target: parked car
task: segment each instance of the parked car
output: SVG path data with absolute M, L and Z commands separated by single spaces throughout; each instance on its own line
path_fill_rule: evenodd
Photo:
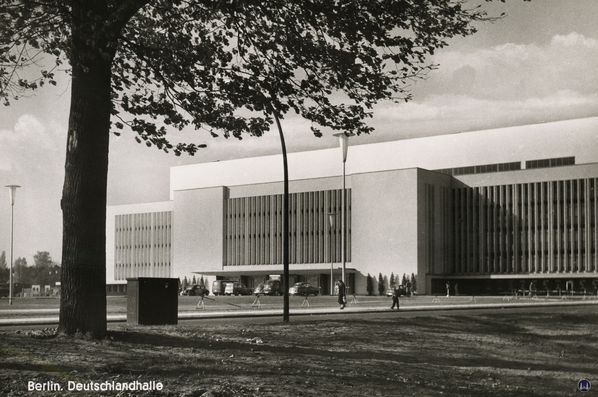
M 252 289 L 247 287 L 242 283 L 238 282 L 230 282 L 226 284 L 226 285 L 224 293 L 226 295 L 251 295 L 252 293 Z
M 266 295 L 273 295 L 277 296 L 283 294 L 283 290 L 282 283 L 280 280 L 271 279 L 264 282 L 263 285 L 262 293 Z
M 180 295 L 183 296 L 194 296 L 209 295 L 210 291 L 209 290 L 198 285 L 194 285 L 189 287 L 188 287 L 182 291 L 181 291 Z
M 263 294 L 264 283 L 260 283 L 259 285 L 255 287 L 253 293 L 257 295 L 258 294 Z
M 319 287 L 315 287 L 310 284 L 311 283 L 303 282 L 299 282 L 289 289 L 289 294 L 292 295 L 296 295 L 307 296 L 312 294 L 316 296 L 320 293 L 320 291 Z
M 217 296 L 218 295 L 224 294 L 227 282 L 228 283 L 236 282 L 233 280 L 214 280 L 212 286 L 212 293 Z
M 388 297 L 392 297 L 396 288 L 397 289 L 399 290 L 399 296 L 406 296 L 406 290 L 404 286 L 403 285 L 399 285 L 391 288 L 386 292 L 386 296 Z

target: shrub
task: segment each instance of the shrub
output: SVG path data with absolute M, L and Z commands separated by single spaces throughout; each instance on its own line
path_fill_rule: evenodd
M 368 273 L 367 277 L 366 286 L 367 294 L 369 295 L 373 295 L 374 288 L 373 285 L 373 280 L 370 274 Z

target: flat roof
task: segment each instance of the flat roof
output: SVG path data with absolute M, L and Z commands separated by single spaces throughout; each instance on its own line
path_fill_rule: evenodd
M 587 118 L 504 128 L 360 145 L 350 145 L 346 165 L 346 175 L 361 173 L 420 167 L 429 170 L 488 164 L 574 156 L 577 164 L 598 163 L 598 117 Z M 279 182 L 283 180 L 282 155 L 256 157 L 172 167 L 170 174 L 170 198 L 173 199 L 174 191 L 221 186 L 234 186 L 264 183 Z M 342 158 L 340 148 L 291 153 L 288 155 L 289 179 L 295 180 L 342 176 Z M 354 137 L 352 143 L 358 142 L 359 137 Z

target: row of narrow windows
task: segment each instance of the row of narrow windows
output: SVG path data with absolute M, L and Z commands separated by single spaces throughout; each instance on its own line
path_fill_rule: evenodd
M 170 266 L 170 262 L 160 262 L 156 263 L 117 263 L 116 266 L 119 267 L 151 267 L 166 266 Z
M 269 215 L 272 216 L 277 217 L 277 216 L 281 217 L 283 212 L 281 211 L 261 211 L 257 212 L 252 212 L 248 213 L 244 212 L 236 212 L 228 214 L 228 218 L 241 218 L 260 217 Z M 334 209 L 328 209 L 326 212 L 322 209 L 314 208 L 309 209 L 298 209 L 300 210 L 292 209 L 289 210 L 289 215 L 306 214 L 328 214 L 334 212 Z
M 594 188 L 598 185 L 598 178 L 585 179 L 457 189 L 446 198 L 453 202 L 448 207 L 454 215 L 453 244 L 450 249 L 452 260 L 445 264 L 448 272 L 516 272 L 539 271 L 555 272 L 566 271 L 596 271 L 596 254 L 598 250 L 598 239 L 596 227 L 598 219 Z M 568 160 L 545 162 L 536 166 L 559 166 Z
M 512 171 L 521 170 L 521 162 L 511 162 L 509 163 L 503 163 L 482 165 L 474 166 L 460 167 L 444 169 L 436 170 L 438 172 L 453 176 L 475 174 L 497 172 Z
M 575 157 L 564 157 L 560 158 L 554 158 L 548 159 L 534 160 L 526 161 L 526 169 L 545 168 L 563 166 L 575 165 Z
M 281 195 L 236 198 L 228 200 L 225 209 L 225 264 L 229 266 L 282 263 L 282 242 L 283 204 Z M 290 198 L 289 219 L 289 254 L 291 263 L 314 263 L 338 261 L 340 257 L 342 190 L 333 190 L 293 193 Z M 346 219 L 347 243 L 345 247 L 345 258 L 349 261 L 350 255 L 351 211 L 351 189 L 346 190 Z M 334 216 L 332 223 L 329 214 Z
M 172 225 L 156 225 L 152 226 L 148 225 L 148 226 L 127 227 L 116 227 L 115 231 L 120 232 L 125 231 L 129 232 L 129 231 L 150 230 L 171 229 Z
M 116 245 L 115 248 L 118 249 L 123 249 L 142 248 L 161 247 L 171 247 L 171 243 L 167 243 L 165 244 L 143 245 Z
M 521 170 L 521 162 L 512 162 L 491 164 L 471 166 L 459 167 L 434 170 L 452 176 L 488 173 L 495 172 L 514 171 Z M 575 156 L 570 157 L 554 158 L 547 159 L 531 160 L 525 162 L 527 169 L 544 168 L 564 166 L 575 165 Z
M 239 238 L 261 238 L 282 237 L 284 233 L 278 232 L 280 233 L 253 233 L 255 234 L 237 233 L 230 234 L 226 237 L 230 239 Z M 333 231 L 329 232 L 314 230 L 316 231 L 290 231 L 288 235 L 292 237 L 301 236 L 315 236 L 334 235 L 339 234 L 340 236 L 340 231 Z

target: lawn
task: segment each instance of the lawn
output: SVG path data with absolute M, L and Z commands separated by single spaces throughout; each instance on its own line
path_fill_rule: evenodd
M 585 395 L 594 395 L 598 387 L 598 318 L 595 305 L 569 307 L 408 313 L 396 312 L 348 315 L 339 319 L 317 316 L 312 319 L 286 323 L 275 320 L 261 325 L 246 319 L 235 323 L 190 325 L 182 322 L 177 326 L 132 326 L 120 323 L 111 326 L 108 337 L 102 340 L 92 340 L 82 337 L 55 336 L 52 331 L 13 330 L 0 332 L 0 394 L 4 396 L 211 396 L 510 396 L 564 396 L 577 394 L 577 383 L 584 378 L 590 380 L 595 387 Z M 120 390 L 126 387 L 145 390 Z M 91 387 L 99 390 L 78 390 Z

